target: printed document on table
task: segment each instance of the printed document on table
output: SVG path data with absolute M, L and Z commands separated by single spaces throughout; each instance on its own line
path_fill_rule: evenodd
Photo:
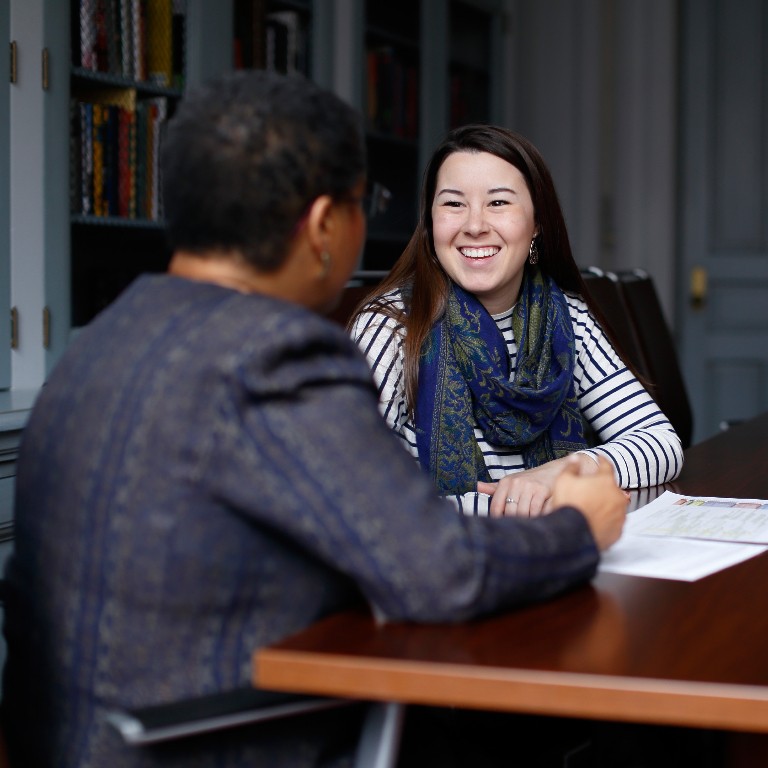
M 604 554 L 600 566 L 601 571 L 659 578 L 693 581 L 748 559 L 767 550 L 761 543 L 768 543 L 768 501 L 684 496 L 667 491 L 652 502 L 630 513 L 621 539 Z
M 625 528 L 626 533 L 651 536 L 670 536 L 747 543 L 768 544 L 768 500 L 685 496 L 666 491 L 653 501 L 629 514 Z

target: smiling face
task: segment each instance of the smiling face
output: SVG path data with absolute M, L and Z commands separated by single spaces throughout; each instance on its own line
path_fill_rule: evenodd
M 517 299 L 532 238 L 538 233 L 532 200 L 524 177 L 514 165 L 490 153 L 459 151 L 448 156 L 438 171 L 432 214 L 434 247 L 440 264 L 451 279 L 464 289 L 474 294 L 491 314 L 498 314 L 509 309 Z

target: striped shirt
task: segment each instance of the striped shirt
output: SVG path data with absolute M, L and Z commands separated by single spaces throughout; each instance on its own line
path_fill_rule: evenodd
M 647 391 L 626 366 L 581 298 L 570 294 L 565 294 L 574 330 L 576 359 L 574 377 L 580 408 L 594 435 L 595 447 L 583 451 L 593 456 L 603 455 L 612 463 L 617 481 L 622 488 L 636 488 L 656 485 L 673 480 L 682 469 L 683 455 L 681 442 L 670 422 Z M 409 415 L 405 392 L 403 343 L 405 332 L 402 324 L 379 312 L 364 312 L 357 318 L 352 330 L 352 336 L 367 358 L 379 392 L 380 410 L 389 426 L 401 439 L 407 450 L 418 460 L 418 455 L 414 425 Z M 491 478 L 497 480 L 507 473 L 524 470 L 523 455 L 513 447 L 490 444 L 476 424 L 475 434 Z M 512 380 L 516 370 L 517 348 L 512 329 L 512 308 L 506 312 L 493 316 L 505 340 L 509 355 Z M 456 499 L 459 507 L 465 514 L 487 514 L 490 497 L 483 494 L 471 493 Z M 393 291 L 385 296 L 394 306 L 402 307 L 399 291 Z

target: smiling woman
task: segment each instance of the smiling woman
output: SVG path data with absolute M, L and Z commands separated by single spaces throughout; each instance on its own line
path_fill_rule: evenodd
M 663 483 L 676 477 L 682 466 L 682 445 L 671 424 L 639 380 L 597 307 L 591 304 L 574 257 L 552 177 L 538 150 L 525 138 L 506 129 L 487 125 L 471 125 L 452 130 L 434 153 L 425 172 L 417 230 L 376 297 L 352 318 L 351 333 L 371 364 L 384 417 L 441 492 L 453 498 L 463 513 L 536 516 L 550 511 L 552 486 L 568 455 L 576 452 L 585 472 L 595 468 L 598 455 L 607 457 L 622 488 L 635 488 Z

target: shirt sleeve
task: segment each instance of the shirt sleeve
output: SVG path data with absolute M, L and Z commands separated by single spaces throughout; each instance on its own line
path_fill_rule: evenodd
M 603 455 L 612 463 L 619 485 L 624 488 L 636 488 L 661 484 L 675 479 L 682 469 L 683 453 L 681 441 L 671 423 L 642 384 L 626 366 L 583 301 L 568 296 L 575 331 L 577 358 L 574 375 L 581 409 L 596 437 L 596 447 L 585 452 L 593 456 Z
M 405 428 L 408 421 L 408 409 L 405 389 L 404 368 L 404 332 L 401 324 L 389 316 L 379 312 L 365 312 L 358 316 L 351 332 L 352 337 L 365 357 L 378 390 L 380 412 L 391 429 L 407 442 L 411 441 L 412 435 L 406 435 Z

